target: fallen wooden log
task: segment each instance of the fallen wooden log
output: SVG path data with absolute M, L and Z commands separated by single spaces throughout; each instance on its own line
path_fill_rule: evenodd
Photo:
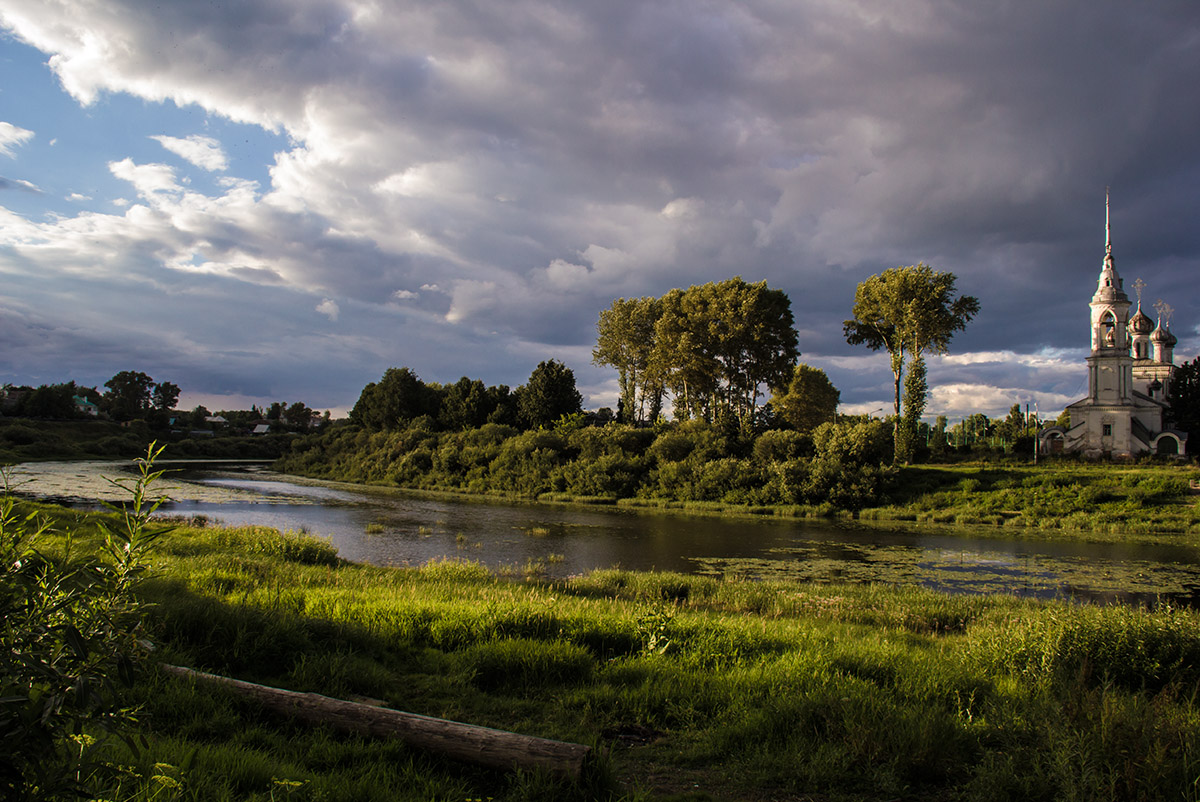
M 341 730 L 379 737 L 389 737 L 469 763 L 497 769 L 544 769 L 556 775 L 578 780 L 593 750 L 587 746 L 545 739 L 332 698 L 313 693 L 304 693 L 275 688 L 162 663 L 161 668 L 169 674 L 222 685 L 275 711 L 311 723 L 328 725 Z

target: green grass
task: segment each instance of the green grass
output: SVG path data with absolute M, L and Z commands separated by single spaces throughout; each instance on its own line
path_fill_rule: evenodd
M 510 775 L 464 767 L 402 745 L 350 737 L 281 720 L 221 691 L 149 672 L 133 690 L 148 748 L 137 758 L 114 743 L 111 764 L 108 798 L 269 800 L 474 799 L 897 799 L 1040 800 L 1197 799 L 1200 764 L 1200 616 L 1190 611 L 1042 603 L 1008 597 L 948 596 L 916 588 L 739 581 L 680 575 L 604 570 L 563 582 L 504 578 L 470 562 L 440 561 L 412 570 L 342 563 L 321 540 L 260 529 L 181 528 L 163 537 L 146 597 L 158 659 L 266 684 L 341 697 L 367 696 L 404 710 L 610 749 L 595 773 L 576 785 L 537 775 Z M 91 543 L 89 518 L 55 508 L 43 509 L 77 531 L 75 549 Z
M 860 510 L 858 518 L 865 521 L 902 521 L 1014 527 L 1097 540 L 1126 540 L 1133 536 L 1141 542 L 1179 542 L 1181 535 L 1200 536 L 1200 496 L 1190 491 L 1189 483 L 1200 479 L 1200 471 L 1189 465 L 1142 465 L 1057 463 L 1038 466 L 1002 466 L 979 464 L 913 466 L 901 469 L 890 492 L 890 504 Z

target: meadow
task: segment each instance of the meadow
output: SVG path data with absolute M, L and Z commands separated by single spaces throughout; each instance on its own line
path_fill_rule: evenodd
M 221 529 L 177 520 L 174 530 L 156 535 L 135 591 L 144 639 L 153 643 L 121 698 L 130 712 L 122 741 L 89 724 L 86 739 L 65 739 L 64 761 L 76 750 L 89 758 L 72 764 L 97 798 L 116 800 L 551 800 L 572 799 L 1055 800 L 1194 799 L 1200 796 L 1200 616 L 1187 609 L 1106 607 L 989 596 L 950 596 L 913 588 L 737 580 L 608 570 L 553 583 L 518 571 L 495 574 L 471 562 L 443 561 L 404 570 L 345 563 L 323 540 L 259 528 Z M 397 709 L 594 746 L 598 760 L 578 782 L 530 772 L 500 772 L 463 766 L 413 747 L 349 736 L 284 720 L 218 689 L 163 675 L 153 667 L 161 662 L 339 698 L 371 697 Z M 120 529 L 118 519 L 20 502 L 4 520 L 7 539 L 27 520 L 45 520 L 35 545 L 47 563 L 60 565 L 104 550 L 99 521 Z

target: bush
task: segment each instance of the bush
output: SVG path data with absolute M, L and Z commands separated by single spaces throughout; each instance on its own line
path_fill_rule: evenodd
M 133 719 L 122 703 L 121 688 L 132 683 L 137 665 L 147 652 L 140 607 L 134 594 L 144 573 L 147 553 L 160 533 L 148 528 L 149 516 L 160 504 L 147 496 L 149 485 L 162 474 L 149 470 L 157 453 L 152 447 L 140 463 L 141 473 L 130 488 L 132 499 L 123 516 L 121 529 L 103 530 L 105 541 L 100 555 L 77 556 L 71 552 L 69 535 L 65 555 L 53 558 L 39 551 L 38 542 L 48 531 L 47 524 L 19 514 L 11 497 L 0 499 L 0 796 L 6 799 L 44 799 L 89 794 L 82 782 L 97 766 L 98 743 L 81 732 L 86 723 L 110 732 Z

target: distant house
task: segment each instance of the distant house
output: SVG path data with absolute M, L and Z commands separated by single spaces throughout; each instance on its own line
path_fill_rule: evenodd
M 220 415 L 210 415 L 205 418 L 206 423 L 216 427 L 227 425 L 227 419 Z
M 255 425 L 251 433 L 253 435 L 264 435 L 270 433 L 270 424 L 264 423 Z
M 100 412 L 99 406 L 85 397 L 79 396 L 74 396 L 73 400 L 77 413 L 91 417 L 98 417 Z

